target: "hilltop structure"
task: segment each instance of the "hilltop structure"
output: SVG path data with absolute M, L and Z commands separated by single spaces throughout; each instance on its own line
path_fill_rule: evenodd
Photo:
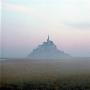
M 32 51 L 28 57 L 32 59 L 57 59 L 70 57 L 70 55 L 66 53 L 64 53 L 64 51 L 59 50 L 54 43 L 54 42 L 49 39 L 49 35 L 46 42 L 43 42 L 43 44 L 39 45 L 37 48 Z

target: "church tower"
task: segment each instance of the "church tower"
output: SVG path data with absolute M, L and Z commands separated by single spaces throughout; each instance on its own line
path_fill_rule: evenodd
M 50 41 L 49 36 L 48 34 L 47 42 L 49 42 Z

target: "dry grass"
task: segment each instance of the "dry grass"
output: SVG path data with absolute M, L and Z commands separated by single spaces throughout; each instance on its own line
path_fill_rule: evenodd
M 81 82 L 85 83 L 83 85 L 88 85 L 88 82 L 90 85 L 90 58 L 75 58 L 71 59 L 67 59 L 63 60 L 65 59 L 57 60 L 37 60 L 21 59 L 23 60 L 19 59 L 12 59 L 1 61 L 0 62 L 1 71 L 0 78 L 1 76 L 0 83 L 0 87 L 3 82 L 3 85 L 15 83 L 17 84 L 24 83 L 28 83 L 29 81 L 29 84 L 33 82 L 37 82 L 37 84 L 40 84 L 40 82 L 45 83 L 51 82 L 50 83 L 51 87 L 55 87 L 53 86 L 55 85 L 59 87 L 61 85 L 65 85 L 63 84 L 68 85 L 68 84 L 72 85 L 76 85 L 78 83 L 82 85 L 82 83 Z M 47 90 L 51 90 L 49 89 L 44 89 Z M 65 90 L 63 89 L 62 89 L 60 90 Z M 55 88 L 54 90 L 56 90 Z M 59 90 L 58 88 L 57 90 Z M 77 90 L 79 90 L 78 88 Z M 81 90 L 83 90 L 82 88 Z M 87 90 L 89 90 L 88 88 Z

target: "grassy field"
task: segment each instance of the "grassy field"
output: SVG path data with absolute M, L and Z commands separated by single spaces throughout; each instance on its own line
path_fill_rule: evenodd
M 68 59 L 52 60 L 38 60 L 20 59 L 8 59 L 0 61 L 0 80 L 0 90 L 2 89 L 5 90 L 90 90 L 90 58 L 72 58 Z

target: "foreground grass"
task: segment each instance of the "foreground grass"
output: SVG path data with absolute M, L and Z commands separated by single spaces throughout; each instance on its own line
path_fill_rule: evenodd
M 81 60 L 76 60 L 72 61 L 68 60 L 63 61 L 41 61 L 23 60 L 7 60 L 0 63 L 0 64 L 2 67 L 0 77 L 0 90 L 90 90 L 90 63 L 89 59 Z
M 55 78 L 57 79 L 53 78 L 55 79 L 51 79 L 45 80 L 46 79 L 35 80 L 27 81 L 17 82 L 13 82 L 1 85 L 3 86 L 1 88 L 0 86 L 0 90 L 90 90 L 90 75 L 74 75 L 76 76 L 61 77 Z

